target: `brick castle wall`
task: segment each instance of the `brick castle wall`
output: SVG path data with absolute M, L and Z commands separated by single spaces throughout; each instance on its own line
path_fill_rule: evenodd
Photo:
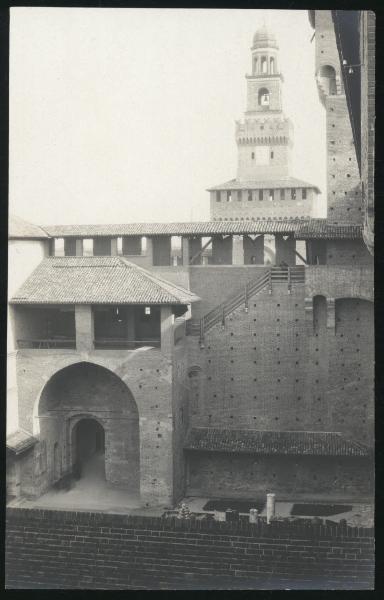
M 364 191 L 363 198 L 365 215 L 364 230 L 371 247 L 373 243 L 372 235 L 374 230 L 374 176 L 375 136 L 375 13 L 372 11 L 364 11 L 361 13 L 360 42 L 360 62 L 362 63 L 361 72 L 361 159 L 362 179 L 364 183 Z
M 64 512 L 8 509 L 6 529 L 6 589 L 37 589 L 267 589 L 372 589 L 374 584 L 373 530 L 299 523 L 285 524 L 281 523 L 261 524 L 185 522 L 172 519 L 110 515 L 82 512 L 78 513 Z
M 320 69 L 324 67 L 331 67 L 335 70 L 337 94 L 333 95 L 323 95 L 320 85 L 319 89 L 326 111 L 327 163 L 327 190 L 328 204 L 327 216 L 332 222 L 345 223 L 363 223 L 363 214 L 359 172 L 354 145 L 353 135 L 348 110 L 346 98 L 343 86 L 341 68 L 331 11 L 327 10 L 317 10 L 315 16 L 316 42 L 316 74 L 320 75 Z
M 265 289 L 250 299 L 248 314 L 241 306 L 226 319 L 224 330 L 219 322 L 205 334 L 205 349 L 194 349 L 191 354 L 205 375 L 203 382 L 198 413 L 193 420 L 196 426 L 243 428 L 277 430 L 340 431 L 371 446 L 373 437 L 373 378 L 374 374 L 373 321 L 373 303 L 359 298 L 339 298 L 329 310 L 336 323 L 323 322 L 317 331 L 314 326 L 315 313 L 306 314 L 305 301 L 307 294 L 304 285 L 295 285 L 290 295 L 285 284 L 274 285 L 272 295 Z M 189 338 L 190 347 L 197 345 L 197 338 Z M 323 293 L 318 282 L 318 293 Z
M 279 456 L 233 455 L 216 452 L 207 453 L 199 452 L 189 452 L 189 464 L 188 495 L 197 496 L 236 498 L 253 498 L 264 497 L 265 493 L 277 493 L 280 501 L 296 501 L 300 498 L 307 500 L 317 499 L 323 495 L 344 501 L 356 497 L 368 499 L 373 492 L 373 467 L 371 458 L 365 458 L 306 456 Z

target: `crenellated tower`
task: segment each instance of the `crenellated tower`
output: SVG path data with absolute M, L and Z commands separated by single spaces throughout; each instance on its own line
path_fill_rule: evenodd
M 291 151 L 293 144 L 293 125 L 289 118 L 285 116 L 282 106 L 282 90 L 283 76 L 279 68 L 278 44 L 275 36 L 263 25 L 254 35 L 251 50 L 251 74 L 246 74 L 247 88 L 247 102 L 243 120 L 236 122 L 236 141 L 238 149 L 237 178 L 211 188 L 211 216 L 212 220 L 269 218 L 276 219 L 301 218 L 312 216 L 314 201 L 319 190 L 316 186 L 291 176 Z
M 288 176 L 290 172 L 290 157 L 292 145 L 293 129 L 291 121 L 282 112 L 282 88 L 283 77 L 280 71 L 278 61 L 278 46 L 275 36 L 269 32 L 264 27 L 255 33 L 251 50 L 252 54 L 252 73 L 246 76 L 247 84 L 247 103 L 244 120 L 236 122 L 236 140 L 238 148 L 238 163 L 237 180 L 242 181 L 274 177 L 278 178 Z

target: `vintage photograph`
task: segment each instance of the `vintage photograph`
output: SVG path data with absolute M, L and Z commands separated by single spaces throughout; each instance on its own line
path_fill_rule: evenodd
M 374 178 L 375 103 L 375 14 L 367 10 L 342 10 L 83 8 L 11 7 L 9 66 L 9 175 L 6 490 L 6 589 L 129 590 L 369 590 L 374 588 Z

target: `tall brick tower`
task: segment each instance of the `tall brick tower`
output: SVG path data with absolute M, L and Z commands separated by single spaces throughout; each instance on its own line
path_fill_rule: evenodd
M 252 75 L 246 75 L 247 85 L 247 105 L 243 122 L 236 122 L 236 140 L 238 148 L 238 165 L 237 180 L 246 181 L 257 179 L 281 178 L 289 175 L 293 128 L 291 121 L 282 112 L 282 95 L 281 86 L 283 79 L 278 62 L 278 46 L 275 36 L 264 27 L 254 34 L 252 49 Z
M 247 103 L 243 121 L 236 121 L 236 141 L 238 148 L 238 159 L 237 178 L 223 184 L 210 188 L 211 196 L 211 219 L 269 218 L 278 219 L 308 217 L 312 215 L 314 201 L 319 190 L 313 185 L 290 176 L 291 168 L 291 151 L 293 143 L 293 126 L 289 118 L 284 115 L 282 107 L 282 87 L 283 77 L 280 71 L 278 57 L 278 46 L 276 37 L 264 26 L 255 32 L 251 49 L 252 59 L 252 74 L 246 75 L 247 85 Z
M 316 79 L 320 99 L 326 111 L 327 157 L 327 217 L 330 222 L 337 224 L 343 223 L 356 224 L 363 224 L 363 210 L 360 177 L 354 142 L 351 122 L 349 117 L 347 99 L 343 83 L 342 70 L 331 11 L 320 10 L 316 12 Z

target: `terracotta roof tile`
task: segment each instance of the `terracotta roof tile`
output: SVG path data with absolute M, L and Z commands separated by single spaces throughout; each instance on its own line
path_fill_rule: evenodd
M 299 223 L 294 235 L 298 239 L 315 239 L 319 238 L 324 239 L 357 239 L 362 238 L 362 225 L 346 224 L 337 224 L 329 222 L 327 219 L 310 219 L 305 222 Z
M 177 286 L 135 265 L 120 257 L 57 257 L 44 259 L 13 297 L 10 303 L 21 304 L 152 304 L 188 304 L 200 299 L 186 289 Z
M 50 236 L 40 227 L 34 224 L 28 222 L 14 215 L 10 215 L 9 218 L 8 237 L 11 239 L 44 239 Z
M 224 234 L 293 233 L 300 239 L 315 238 L 320 237 L 333 239 L 334 238 L 354 239 L 362 237 L 362 227 L 358 225 L 349 225 L 345 224 L 337 225 L 330 223 L 325 219 L 275 219 L 261 218 L 253 220 L 242 219 L 176 223 L 138 223 L 94 225 L 66 225 L 46 226 L 46 230 L 51 237 L 69 237 L 90 238 L 106 236 L 114 237 L 125 236 L 160 236 L 164 235 L 185 236 L 192 236 L 196 235 L 207 236 Z
M 288 176 L 278 179 L 255 180 L 245 181 L 240 181 L 236 179 L 233 179 L 224 183 L 211 187 L 207 191 L 223 190 L 250 189 L 267 189 L 271 188 L 275 189 L 284 188 L 313 188 L 320 194 L 320 189 L 315 185 L 293 177 Z
M 279 220 L 269 219 L 247 220 L 235 219 L 237 220 L 222 220 L 178 223 L 174 222 L 168 223 L 135 223 L 115 225 L 64 225 L 50 226 L 46 228 L 51 237 L 75 237 L 124 236 L 140 236 L 183 235 L 188 236 L 199 235 L 208 236 L 216 234 L 245 233 L 257 233 L 294 232 L 300 223 L 298 219 L 290 219 Z
M 370 450 L 362 444 L 345 439 L 340 432 L 268 431 L 203 428 L 193 428 L 189 433 L 184 449 L 192 450 L 272 455 L 312 455 L 335 456 L 367 456 Z

